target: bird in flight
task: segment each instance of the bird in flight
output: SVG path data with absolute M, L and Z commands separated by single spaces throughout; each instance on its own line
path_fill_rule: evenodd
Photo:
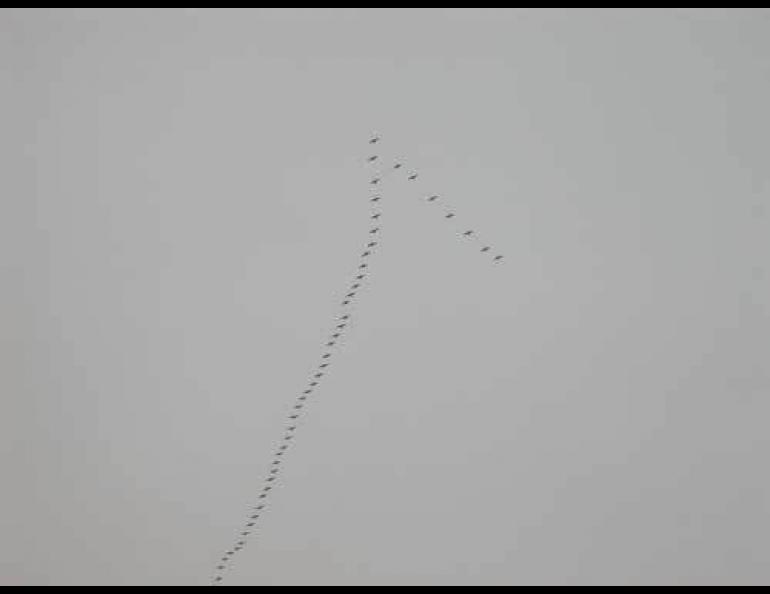
M 470 237 L 474 235 L 474 231 L 466 231 L 464 234 L 465 237 Z
M 418 174 L 412 174 L 409 178 L 408 177 L 409 181 L 414 181 L 418 179 Z
M 371 143 L 373 145 L 378 143 L 381 139 L 380 137 L 376 136 L 377 137 L 373 137 L 370 141 L 370 145 Z
M 373 156 L 368 159 L 369 164 L 370 163 L 373 163 L 377 161 L 378 160 L 378 156 Z
M 434 202 L 438 200 L 439 198 L 439 196 L 432 196 L 428 198 L 428 202 Z

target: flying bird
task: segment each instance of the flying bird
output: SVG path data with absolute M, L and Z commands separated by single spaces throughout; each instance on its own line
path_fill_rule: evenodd
M 485 247 L 481 250 L 483 254 L 484 253 L 487 253 L 491 251 L 491 248 L 489 247 Z
M 382 139 L 379 137 L 374 137 L 370 140 L 370 144 L 377 144 Z
M 434 202 L 438 200 L 439 198 L 439 196 L 432 196 L 428 198 L 429 203 L 430 202 Z
M 371 201 L 371 202 L 376 203 L 380 201 L 381 201 L 381 197 L 374 197 Z
M 470 237 L 474 235 L 474 231 L 466 231 L 464 234 L 465 237 Z
M 456 215 L 452 213 L 450 213 L 446 215 L 447 220 L 448 219 L 452 219 L 455 218 Z
M 377 161 L 378 160 L 378 156 L 373 156 L 368 159 L 369 164 L 370 163 L 373 163 Z
M 504 258 L 504 256 L 500 255 L 498 256 L 496 256 L 494 260 L 496 262 L 502 261 Z
M 419 175 L 417 174 L 412 174 L 409 178 L 408 177 L 409 181 L 414 181 L 418 179 Z
M 371 181 L 371 185 L 378 185 L 381 181 L 381 179 L 379 178 L 375 178 Z
M 396 169 L 397 170 L 402 168 L 403 166 L 402 164 L 398 163 L 394 165 L 394 169 Z
M 382 215 L 378 213 L 378 214 L 373 215 L 371 218 L 374 220 L 378 220 L 380 219 Z

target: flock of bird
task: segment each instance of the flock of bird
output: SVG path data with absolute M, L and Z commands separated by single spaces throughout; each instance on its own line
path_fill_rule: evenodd
M 290 411 L 283 437 L 274 453 L 268 474 L 244 525 L 239 531 L 235 543 L 218 562 L 212 585 L 221 586 L 224 582 L 227 571 L 232 567 L 235 557 L 244 550 L 257 529 L 258 523 L 267 509 L 268 501 L 280 478 L 286 456 L 294 442 L 299 422 L 302 418 L 311 399 L 316 393 L 331 366 L 335 351 L 352 321 L 351 309 L 370 274 L 369 264 L 380 244 L 383 195 L 380 189 L 391 176 L 407 169 L 403 163 L 398 162 L 382 167 L 383 159 L 378 153 L 367 158 L 366 163 L 374 169 L 370 183 L 372 193 L 370 200 L 373 209 L 370 219 L 372 225 L 360 262 L 341 304 L 342 311 L 335 321 L 326 343 L 318 366 L 312 374 L 308 383 L 297 397 Z M 492 247 L 480 241 L 474 229 L 460 230 L 461 238 L 479 241 L 480 252 L 491 256 L 493 262 L 500 263 L 505 256 L 494 254 Z M 443 202 L 439 195 L 431 195 L 424 199 L 427 203 L 437 205 Z M 381 141 L 378 135 L 368 141 L 374 153 Z M 450 209 L 443 213 L 446 220 L 456 220 L 456 213 Z M 420 174 L 413 172 L 406 175 L 407 182 L 416 182 Z

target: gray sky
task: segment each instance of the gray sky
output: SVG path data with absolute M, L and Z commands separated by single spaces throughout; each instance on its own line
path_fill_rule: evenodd
M 381 132 L 383 155 L 405 160 L 422 178 L 385 187 L 383 243 L 345 343 L 299 434 L 259 540 L 236 562 L 230 585 L 414 585 L 767 584 L 770 580 L 768 442 L 768 193 L 770 189 L 770 12 L 766 9 L 200 9 L 0 8 L 0 398 L 0 585 L 204 585 L 261 484 L 291 404 L 315 365 L 368 231 L 367 138 Z M 422 199 L 435 192 L 454 204 L 460 220 L 508 256 L 504 266 L 492 266 Z

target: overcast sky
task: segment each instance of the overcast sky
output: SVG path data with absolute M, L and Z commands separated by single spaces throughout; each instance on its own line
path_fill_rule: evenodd
M 0 585 L 206 585 L 262 484 L 294 399 L 309 380 L 369 235 L 369 135 L 381 133 L 383 163 L 401 160 L 422 176 L 413 184 L 393 177 L 383 185 L 382 243 L 331 371 L 303 423 L 260 534 L 228 574 L 228 585 L 757 585 L 770 583 L 769 299 L 770 11 L 766 9 L 413 9 L 3 8 L 0 19 Z M 508 258 L 497 267 L 457 232 L 467 227 Z M 439 193 L 458 215 L 452 223 L 424 197 Z

